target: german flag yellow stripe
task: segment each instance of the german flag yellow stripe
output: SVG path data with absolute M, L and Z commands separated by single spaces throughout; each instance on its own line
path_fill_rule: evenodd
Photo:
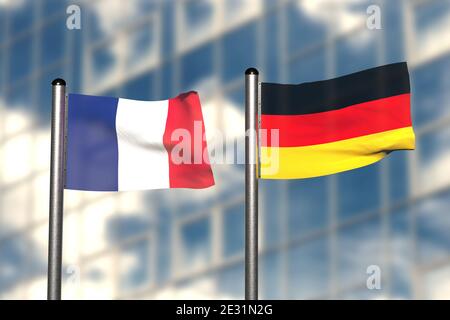
M 296 147 L 261 147 L 261 156 L 260 160 L 261 170 L 261 178 L 266 179 L 291 179 L 308 178 L 332 174 L 349 170 L 365 166 L 377 162 L 386 156 L 390 151 L 399 150 L 413 150 L 415 147 L 415 135 L 412 127 L 406 127 L 398 129 L 392 130 L 329 143 L 308 146 Z

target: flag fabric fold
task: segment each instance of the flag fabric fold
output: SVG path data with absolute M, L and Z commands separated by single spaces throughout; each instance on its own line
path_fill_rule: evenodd
M 188 92 L 167 100 L 155 101 L 142 101 L 127 99 L 73 94 L 69 94 L 68 101 L 67 142 L 66 189 L 94 191 L 118 191 L 175 188 L 206 188 L 215 184 L 208 156 L 203 119 L 199 97 L 196 92 Z M 180 148 L 181 143 L 185 148 Z
M 260 161 L 261 178 L 270 179 L 288 179 L 307 178 L 337 173 L 371 164 L 382 159 L 389 153 L 396 150 L 409 150 L 415 148 L 415 141 L 410 112 L 410 84 L 407 63 L 397 63 L 367 70 L 330 80 L 293 85 L 261 83 L 261 127 L 266 133 L 261 140 Z

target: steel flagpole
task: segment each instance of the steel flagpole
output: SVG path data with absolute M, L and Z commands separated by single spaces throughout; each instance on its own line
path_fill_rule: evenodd
M 63 203 L 65 172 L 66 121 L 66 98 L 65 94 L 66 88 L 66 82 L 62 79 L 55 79 L 52 83 L 52 105 L 51 128 L 51 153 L 50 176 L 50 192 L 49 215 L 49 232 L 48 255 L 48 269 L 47 300 L 61 300 L 62 262 L 63 216 Z
M 257 175 L 258 155 L 257 137 L 258 119 L 258 77 L 259 73 L 257 69 L 253 68 L 248 68 L 245 73 L 245 127 L 246 131 L 245 140 L 245 300 L 258 300 L 258 179 Z

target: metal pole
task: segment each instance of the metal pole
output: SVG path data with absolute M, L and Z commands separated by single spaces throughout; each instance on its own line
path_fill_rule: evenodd
M 245 142 L 245 300 L 258 300 L 258 187 L 257 166 L 258 157 L 257 140 L 258 106 L 258 78 L 259 72 L 253 68 L 248 68 L 245 73 L 245 127 L 246 131 Z
M 63 79 L 55 79 L 52 83 L 52 106 L 51 129 L 51 142 L 50 187 L 49 224 L 48 263 L 48 277 L 47 296 L 48 300 L 61 300 L 61 295 L 62 252 L 63 214 L 63 200 L 65 165 L 65 145 L 66 111 L 65 95 L 66 83 Z

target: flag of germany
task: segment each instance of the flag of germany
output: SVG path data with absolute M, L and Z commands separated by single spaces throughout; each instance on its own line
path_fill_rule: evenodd
M 292 85 L 286 84 L 261 83 L 261 103 L 260 170 L 261 179 L 291 179 L 306 178 L 332 174 L 365 166 L 380 160 L 393 150 L 411 150 L 415 148 L 415 138 L 412 126 L 410 111 L 410 84 L 407 63 L 397 63 L 371 69 L 329 80 Z

